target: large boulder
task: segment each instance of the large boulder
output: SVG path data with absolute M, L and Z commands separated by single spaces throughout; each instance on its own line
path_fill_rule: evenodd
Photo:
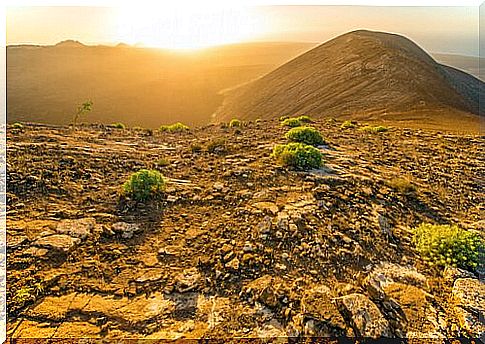
M 38 239 L 32 244 L 39 247 L 44 248 L 66 254 L 73 250 L 81 241 L 79 238 L 74 238 L 68 235 L 62 234 L 56 234 L 47 236 Z
M 336 299 L 339 305 L 340 310 L 349 319 L 355 331 L 357 336 L 362 337 L 376 338 L 385 337 L 390 337 L 393 335 L 389 324 L 382 314 L 379 309 L 369 298 L 364 295 L 355 293 L 348 295 Z
M 63 220 L 57 225 L 56 232 L 60 234 L 64 234 L 84 240 L 86 238 L 94 231 L 96 224 L 96 220 L 93 218 L 81 218 L 83 219 L 67 220 Z

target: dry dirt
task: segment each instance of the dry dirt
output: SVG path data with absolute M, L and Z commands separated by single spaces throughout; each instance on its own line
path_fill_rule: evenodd
M 322 132 L 328 145 L 320 148 L 324 154 L 325 167 L 307 172 L 292 171 L 277 165 L 269 155 L 274 144 L 284 142 L 285 129 L 276 121 L 251 122 L 239 129 L 213 125 L 178 134 L 152 132 L 148 130 L 118 129 L 92 125 L 73 131 L 66 127 L 26 124 L 23 129 L 7 129 L 7 193 L 8 335 L 14 338 L 220 338 L 330 336 L 386 336 L 435 338 L 478 335 L 459 319 L 464 310 L 451 301 L 454 279 L 476 280 L 473 275 L 455 271 L 452 280 L 425 265 L 414 252 L 409 229 L 422 222 L 459 224 L 466 228 L 483 230 L 483 193 L 479 191 L 483 168 L 484 137 L 426 130 L 394 128 L 379 134 L 340 129 L 340 122 L 320 120 L 313 124 Z M 139 205 L 121 196 L 121 186 L 130 174 L 142 168 L 159 169 L 169 180 L 163 199 Z M 406 178 L 417 187 L 415 192 L 405 194 L 388 184 L 395 177 Z M 471 282 L 462 284 L 479 291 L 483 284 Z M 477 300 L 478 309 L 483 306 L 483 300 Z

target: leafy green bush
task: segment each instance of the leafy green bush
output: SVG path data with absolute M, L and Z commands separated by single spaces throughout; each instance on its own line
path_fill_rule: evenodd
M 476 233 L 467 231 L 456 226 L 427 224 L 423 223 L 412 231 L 414 232 L 413 242 L 416 246 L 417 251 L 420 253 L 424 260 L 428 261 L 430 265 L 447 266 L 452 266 L 462 268 L 473 271 L 477 268 L 479 261 L 479 248 L 484 246 L 483 239 Z
M 123 190 L 125 194 L 131 197 L 136 200 L 141 201 L 147 200 L 151 197 L 164 191 L 165 187 L 165 180 L 161 173 L 155 170 L 142 169 L 137 172 L 132 174 L 123 186 Z
M 284 120 L 281 123 L 282 126 L 293 127 L 291 128 L 300 126 L 303 124 L 296 118 L 288 118 Z
M 345 121 L 344 121 L 341 126 L 342 129 L 355 128 L 357 126 L 357 122 L 353 121 L 347 121 L 349 120 Z
M 300 122 L 305 123 L 312 123 L 313 121 L 310 117 L 306 115 L 302 115 L 297 118 Z
M 15 129 L 22 129 L 24 128 L 23 124 L 19 123 L 20 122 L 16 122 L 12 124 L 12 128 Z
M 283 145 L 276 145 L 273 150 L 272 156 L 280 163 L 285 166 L 293 167 L 297 169 L 305 170 L 313 168 L 319 168 L 322 163 L 322 155 L 319 150 L 312 146 L 301 143 L 291 143 Z
M 318 130 L 312 127 L 296 127 L 291 129 L 286 133 L 285 137 L 289 140 L 293 142 L 298 142 L 306 144 L 315 146 L 316 145 L 320 145 L 324 143 L 323 137 Z
M 176 123 L 171 125 L 163 125 L 160 127 L 160 131 L 165 132 L 175 133 L 180 132 L 184 132 L 189 130 L 190 128 L 187 126 L 179 122 Z
M 114 128 L 121 129 L 125 129 L 126 127 L 123 123 L 117 122 L 119 123 L 115 123 L 111 125 Z
M 370 126 L 366 126 L 359 129 L 362 131 L 374 133 L 385 132 L 389 130 L 387 127 L 383 126 L 374 126 L 376 127 Z
M 236 119 L 232 119 L 229 124 L 229 127 L 241 127 L 242 125 L 240 120 Z

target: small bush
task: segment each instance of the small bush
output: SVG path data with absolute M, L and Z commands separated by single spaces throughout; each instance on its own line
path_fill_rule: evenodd
M 319 150 L 312 146 L 301 143 L 291 143 L 284 145 L 277 145 L 274 147 L 272 156 L 280 163 L 285 166 L 293 167 L 297 169 L 305 170 L 313 168 L 319 168 L 322 163 L 322 155 Z
M 176 123 L 171 125 L 163 125 L 160 127 L 160 131 L 165 132 L 175 133 L 188 131 L 190 128 L 187 126 L 179 122 Z
M 123 190 L 125 194 L 129 196 L 138 201 L 143 201 L 148 199 L 151 197 L 164 191 L 165 187 L 165 181 L 161 173 L 155 170 L 150 170 L 142 169 L 137 172 L 132 174 L 123 186 Z
M 191 152 L 193 153 L 197 153 L 202 151 L 203 147 L 198 143 L 192 143 L 190 147 Z
M 280 119 L 278 120 L 283 121 L 289 118 L 289 116 L 285 115 L 278 118 Z
M 413 241 L 417 250 L 421 255 L 430 265 L 447 266 L 452 266 L 474 271 L 478 267 L 479 259 L 479 251 L 484 245 L 483 239 L 476 233 L 464 230 L 454 225 L 435 225 L 423 223 L 413 230 L 414 234 Z
M 296 118 L 288 118 L 281 122 L 282 127 L 283 126 L 292 127 L 298 127 L 302 125 L 302 123 Z
M 119 123 L 115 123 L 111 125 L 111 127 L 119 129 L 125 129 L 126 127 L 123 123 L 117 122 Z
M 207 151 L 210 153 L 217 153 L 215 154 L 223 153 L 227 151 L 226 145 L 226 141 L 223 139 L 214 139 L 209 142 L 207 146 Z
M 353 121 L 346 121 L 342 123 L 341 127 L 342 129 L 355 128 L 357 126 L 357 122 Z
M 367 132 L 376 133 L 385 132 L 389 130 L 387 127 L 383 126 L 374 126 L 376 127 L 370 126 L 366 126 L 362 128 L 359 130 Z
M 302 115 L 297 118 L 300 122 L 305 123 L 312 123 L 313 121 L 310 117 L 306 115 Z
M 404 178 L 392 178 L 388 183 L 389 186 L 401 193 L 406 194 L 410 194 L 416 191 L 416 186 L 414 185 L 408 180 Z
M 236 119 L 232 119 L 229 124 L 229 127 L 241 127 L 242 125 L 240 120 Z
M 12 124 L 12 128 L 15 129 L 22 129 L 24 128 L 23 124 L 19 123 L 20 122 L 16 122 Z
M 310 145 L 320 145 L 324 143 L 323 138 L 319 131 L 312 127 L 296 127 L 291 129 L 286 133 L 285 137 L 289 140 L 293 142 L 298 142 Z
M 169 159 L 168 161 L 166 158 L 162 157 L 158 159 L 157 164 L 158 166 L 163 167 L 170 165 Z

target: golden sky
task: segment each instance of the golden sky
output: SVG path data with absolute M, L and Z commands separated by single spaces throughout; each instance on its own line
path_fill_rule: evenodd
M 478 7 L 386 7 L 364 6 L 284 6 L 238 7 L 204 6 L 202 1 L 200 6 L 181 6 L 165 4 L 157 7 L 136 6 L 128 7 L 13 7 L 7 8 L 7 44 L 31 43 L 36 44 L 54 44 L 65 39 L 75 39 L 87 44 L 115 44 L 120 42 L 172 49 L 193 49 L 222 44 L 252 41 L 295 41 L 322 42 L 343 33 L 357 29 L 367 29 L 393 32 L 406 35 L 428 50 L 434 52 L 447 52 L 471 55 L 478 55 Z

